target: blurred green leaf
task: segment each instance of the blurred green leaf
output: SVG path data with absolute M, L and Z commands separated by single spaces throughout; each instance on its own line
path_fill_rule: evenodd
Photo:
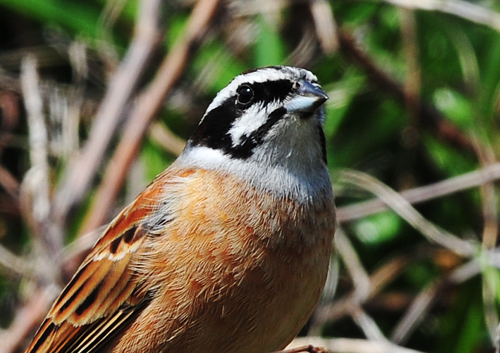
M 168 155 L 162 148 L 158 146 L 153 142 L 148 140 L 143 145 L 140 153 L 140 157 L 145 167 L 145 180 L 152 180 L 159 174 L 169 165 L 176 159 L 172 156 Z
M 430 135 L 425 135 L 423 138 L 424 143 L 427 152 L 434 162 L 436 166 L 449 176 L 454 176 L 474 170 L 475 164 L 459 151 L 448 145 L 447 145 Z
M 198 77 L 203 74 L 208 75 L 209 79 L 205 80 L 209 85 L 208 90 L 214 95 L 227 85 L 235 76 L 246 70 L 246 67 L 228 51 L 226 47 L 218 41 L 214 40 L 207 43 L 199 50 L 198 54 L 193 61 L 193 68 L 195 76 Z
M 260 67 L 274 65 L 278 65 L 284 63 L 284 45 L 277 26 L 276 23 L 269 20 L 262 15 L 258 15 L 257 18 L 257 23 L 259 27 L 258 36 L 255 47 L 255 66 Z
M 457 92 L 447 88 L 436 89 L 434 93 L 433 100 L 437 108 L 443 112 L 445 116 L 449 118 L 458 127 L 465 130 L 469 128 L 474 120 L 473 111 L 470 100 Z
M 364 86 L 365 82 L 364 77 L 354 72 L 350 71 L 349 70 L 341 80 L 333 84 L 327 85 L 324 87 L 329 97 L 329 99 L 326 104 L 326 118 L 324 128 L 327 138 L 332 138 L 335 134 L 340 124 L 344 118 L 354 98 Z
M 97 38 L 98 20 L 99 22 L 101 8 L 92 1 L 81 2 L 77 1 L 49 0 L 42 1 L 36 0 L 0 0 L 0 4 L 31 17 L 38 21 L 47 24 L 54 24 L 69 29 L 77 34 L 85 35 L 90 38 Z
M 439 275 L 434 267 L 427 263 L 411 263 L 405 268 L 404 273 L 405 279 L 413 286 L 414 290 L 418 290 L 426 286 Z
M 446 315 L 440 319 L 440 334 L 438 338 L 433 352 L 438 353 L 444 352 L 463 353 L 474 353 L 479 346 L 484 334 L 484 318 L 482 304 L 480 279 L 469 281 L 468 285 L 460 288 L 458 295 L 448 309 Z
M 364 244 L 379 244 L 391 240 L 397 236 L 401 229 L 402 222 L 400 217 L 393 212 L 387 211 L 358 220 L 353 225 L 356 235 Z

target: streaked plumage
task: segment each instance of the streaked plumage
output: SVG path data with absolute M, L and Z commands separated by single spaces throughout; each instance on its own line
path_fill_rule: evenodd
M 256 70 L 236 77 L 212 102 L 181 156 L 112 221 L 68 285 L 58 297 L 27 352 L 76 353 L 111 352 L 122 353 L 177 352 L 265 353 L 281 349 L 293 339 L 311 314 L 320 296 L 326 277 L 335 225 L 333 195 L 326 163 L 321 105 L 327 98 L 309 71 L 288 67 L 271 67 Z

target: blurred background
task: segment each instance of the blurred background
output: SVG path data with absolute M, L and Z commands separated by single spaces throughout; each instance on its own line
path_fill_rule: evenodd
M 326 132 L 329 164 L 337 198 L 339 224 L 329 278 L 321 304 L 301 334 L 307 343 L 319 344 L 337 352 L 495 352 L 498 346 L 500 295 L 499 210 L 500 146 L 500 2 L 493 0 L 308 0 L 108 0 L 0 0 L 0 353 L 22 352 L 62 287 L 68 281 L 105 224 L 177 156 L 213 97 L 231 78 L 245 70 L 261 66 L 283 64 L 301 66 L 314 71 L 328 94 Z

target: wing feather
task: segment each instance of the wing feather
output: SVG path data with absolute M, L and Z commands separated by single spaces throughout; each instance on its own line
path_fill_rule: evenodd
M 184 171 L 179 178 L 171 172 L 165 172 L 159 176 L 126 208 L 120 213 L 103 233 L 72 279 L 60 294 L 34 338 L 26 353 L 94 353 L 103 351 L 112 339 L 124 332 L 150 302 L 154 292 L 136 271 L 140 267 L 142 256 L 148 247 L 143 245 L 146 240 L 158 236 L 158 231 L 172 219 L 171 209 L 165 206 L 169 201 L 173 185 L 179 185 L 182 178 L 193 173 Z M 153 233 L 149 232 L 151 225 L 155 226 Z M 151 223 L 152 218 L 158 225 Z
M 142 225 L 145 218 L 157 210 L 154 205 L 159 195 L 152 192 L 152 188 L 148 188 L 112 222 L 97 242 L 93 249 L 71 280 L 56 300 L 46 319 L 39 329 L 26 353 L 91 353 L 96 352 L 111 338 L 123 331 L 127 324 L 141 312 L 144 307 L 146 291 L 130 263 L 139 263 L 143 250 L 141 246 L 149 234 Z M 141 290 L 136 289 L 142 285 Z

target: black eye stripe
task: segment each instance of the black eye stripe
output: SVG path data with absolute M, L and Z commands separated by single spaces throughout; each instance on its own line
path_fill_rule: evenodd
M 293 82 L 289 80 L 283 79 L 283 80 L 260 82 L 255 82 L 251 84 L 245 83 L 239 86 L 236 91 L 237 92 L 233 99 L 234 102 L 239 105 L 241 109 L 246 109 L 255 104 L 266 104 L 273 101 L 283 101 L 290 93 L 293 89 Z M 249 87 L 253 92 L 253 96 L 251 101 L 241 104 L 239 96 L 239 92 L 245 87 Z
M 282 101 L 289 95 L 292 90 L 293 86 L 293 82 L 289 80 L 279 80 L 275 81 L 269 81 L 261 83 L 254 83 L 250 85 L 254 92 L 254 102 L 264 103 L 268 103 L 274 101 Z

